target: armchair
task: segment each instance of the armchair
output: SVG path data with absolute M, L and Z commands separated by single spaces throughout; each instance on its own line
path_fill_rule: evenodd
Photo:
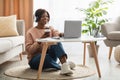
M 113 47 L 115 47 L 120 44 L 120 25 L 119 21 L 114 22 L 112 23 L 113 22 L 109 23 L 106 23 L 101 26 L 101 30 L 103 35 L 108 39 L 104 40 L 105 45 L 110 48 L 109 51 L 109 60 L 111 58 L 111 54 L 112 54 Z

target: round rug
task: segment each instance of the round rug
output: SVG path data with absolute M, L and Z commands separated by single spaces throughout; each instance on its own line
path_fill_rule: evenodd
M 48 72 L 42 72 L 40 79 L 53 80 L 68 79 L 73 79 L 82 78 L 94 75 L 95 73 L 95 71 L 86 66 L 78 65 L 77 65 L 74 70 L 71 71 L 73 71 L 73 75 L 71 76 L 60 75 L 60 70 L 56 71 Z M 20 66 L 18 67 L 14 67 L 5 71 L 5 75 L 12 77 L 24 79 L 36 79 L 37 77 L 37 70 L 30 69 L 29 66 Z

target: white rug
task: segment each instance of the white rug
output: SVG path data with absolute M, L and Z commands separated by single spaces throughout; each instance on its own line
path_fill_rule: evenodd
M 59 71 L 46 72 L 42 72 L 41 79 L 52 80 L 69 79 L 67 80 L 74 79 L 75 79 L 87 77 L 91 76 L 95 74 L 95 71 L 86 66 L 79 65 L 77 66 L 76 67 L 73 71 L 74 74 L 71 76 L 66 76 L 58 74 L 61 72 Z M 30 66 L 21 66 L 17 67 L 14 67 L 5 71 L 5 75 L 12 77 L 24 79 L 36 79 L 37 77 L 37 70 L 33 70 L 28 67 Z

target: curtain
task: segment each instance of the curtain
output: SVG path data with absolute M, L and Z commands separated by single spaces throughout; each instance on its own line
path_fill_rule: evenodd
M 25 22 L 25 31 L 26 31 L 31 27 L 33 26 L 33 0 L 0 0 L 0 16 L 4 16 L 15 15 L 17 16 L 17 19 L 23 19 Z

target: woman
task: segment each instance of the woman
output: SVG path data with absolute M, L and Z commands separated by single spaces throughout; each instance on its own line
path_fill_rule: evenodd
M 42 43 L 38 42 L 36 42 L 37 37 L 38 38 L 42 38 L 51 37 L 60 36 L 61 34 L 56 30 L 52 27 L 50 26 L 46 26 L 46 25 L 49 21 L 50 20 L 50 16 L 48 12 L 46 10 L 42 9 L 38 9 L 35 13 L 36 20 L 37 24 L 34 28 L 33 26 L 31 29 L 30 28 L 26 34 L 26 39 L 25 43 L 26 51 L 28 52 L 28 56 L 29 64 L 32 69 L 34 69 L 38 70 L 39 65 L 41 56 L 42 48 Z M 73 74 L 73 71 L 72 73 L 71 68 L 74 68 L 75 66 L 76 65 L 72 63 L 68 63 L 67 60 L 67 54 L 65 52 L 61 43 L 56 43 L 58 44 L 49 46 L 49 47 L 47 51 L 45 59 L 43 66 L 43 70 L 51 68 L 58 69 L 56 70 L 61 70 L 60 74 L 66 75 L 69 74 Z M 45 33 L 46 28 L 49 28 L 50 29 L 50 33 L 45 34 L 47 33 Z M 61 67 L 57 62 L 57 59 L 59 59 L 62 65 Z

